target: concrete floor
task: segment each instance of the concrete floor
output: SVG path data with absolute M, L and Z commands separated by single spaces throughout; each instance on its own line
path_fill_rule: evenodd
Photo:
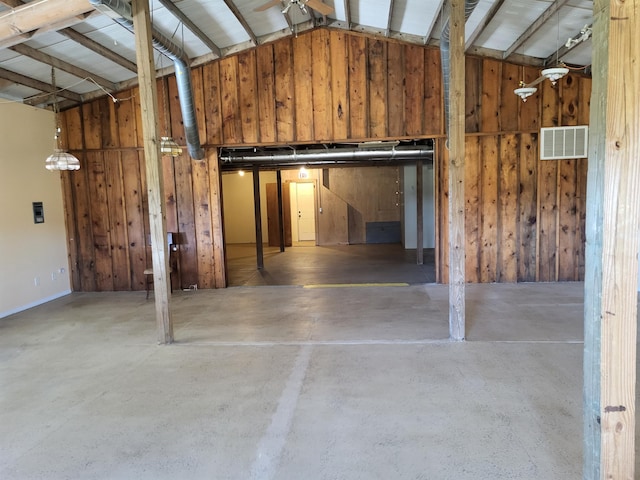
M 153 300 L 146 301 L 144 292 L 78 293 L 0 320 L 0 479 L 426 479 L 430 480 L 535 479 L 576 479 L 581 477 L 581 442 L 582 283 L 557 284 L 471 285 L 467 287 L 468 342 L 448 343 L 447 286 L 308 288 L 293 286 L 239 287 L 215 291 L 177 292 L 172 299 L 176 344 L 156 346 Z
M 227 257 L 228 286 L 289 285 L 323 284 L 332 283 L 392 283 L 403 282 L 413 284 L 436 283 L 434 249 L 424 249 L 424 265 L 416 265 L 416 250 L 406 250 L 399 244 L 341 245 L 319 247 L 311 243 L 303 242 L 287 248 L 281 253 L 279 247 L 264 246 L 264 269 L 258 272 L 257 268 L 255 244 L 228 244 L 226 249 Z

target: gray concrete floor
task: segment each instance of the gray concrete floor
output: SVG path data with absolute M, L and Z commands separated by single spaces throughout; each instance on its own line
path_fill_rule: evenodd
M 286 285 L 300 285 L 324 283 L 394 283 L 401 282 L 413 284 L 436 283 L 434 249 L 424 249 L 424 264 L 416 265 L 416 250 L 406 250 L 399 244 L 340 245 L 332 246 L 316 246 L 312 243 L 303 242 L 287 248 L 281 253 L 279 247 L 264 246 L 264 270 L 257 271 L 256 250 L 255 244 L 227 244 L 228 286 Z
M 172 299 L 176 344 L 157 346 L 153 300 L 145 301 L 145 292 L 77 293 L 0 321 L 0 479 L 427 479 L 431 480 L 528 479 L 576 479 L 581 477 L 582 283 L 557 284 L 477 285 L 467 286 L 468 342 L 448 343 L 447 286 L 304 288 L 297 286 L 238 287 L 215 291 L 177 292 Z

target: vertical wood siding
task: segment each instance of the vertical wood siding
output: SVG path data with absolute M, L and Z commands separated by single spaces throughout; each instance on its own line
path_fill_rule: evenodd
M 186 153 L 174 159 L 163 157 L 164 193 L 168 230 L 179 233 L 172 259 L 174 289 L 196 284 L 203 288 L 225 287 L 220 178 L 216 149 L 220 146 L 334 142 L 397 139 L 435 138 L 437 265 L 438 281 L 447 282 L 447 170 L 440 59 L 438 50 L 340 30 L 316 29 L 192 69 L 196 114 L 206 159 L 196 163 Z M 584 230 L 586 186 L 586 160 L 542 161 L 538 160 L 538 129 L 542 126 L 587 124 L 589 116 L 590 79 L 571 73 L 554 88 L 546 81 L 525 104 L 512 93 L 520 78 L 528 82 L 538 77 L 538 69 L 469 56 L 466 60 L 466 182 L 467 281 L 476 282 L 582 280 L 584 273 Z M 115 104 L 105 97 L 64 112 L 66 146 L 83 162 L 81 171 L 62 173 L 73 289 L 77 291 L 110 290 L 139 290 L 145 288 L 144 268 L 151 264 L 148 236 L 147 198 L 142 150 L 141 114 L 136 87 L 118 94 L 123 100 Z M 185 144 L 175 78 L 158 79 L 160 132 Z

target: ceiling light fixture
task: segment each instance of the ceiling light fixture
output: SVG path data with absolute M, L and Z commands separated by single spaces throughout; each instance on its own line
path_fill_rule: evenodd
M 550 80 L 555 87 L 556 82 L 563 77 L 569 72 L 569 69 L 563 66 L 554 67 L 545 69 L 541 71 L 542 76 L 543 76 Z
M 160 151 L 163 156 L 177 157 L 182 155 L 182 149 L 169 134 L 169 116 L 170 114 L 167 102 L 167 98 L 168 96 L 167 91 L 166 78 L 161 78 L 163 89 L 162 90 L 164 114 L 165 132 L 165 136 L 161 136 Z M 163 67 L 162 63 L 163 59 L 162 54 L 159 54 L 160 66 L 161 72 Z
M 80 170 L 80 161 L 73 155 L 60 148 L 60 143 L 61 129 L 59 119 L 59 111 L 57 101 L 57 94 L 55 80 L 55 70 L 52 66 L 52 84 L 53 106 L 55 122 L 54 147 L 54 153 L 46 158 L 45 163 L 45 168 L 50 171 L 75 170 Z
M 514 90 L 514 93 L 517 95 L 521 98 L 523 102 L 526 102 L 526 99 L 537 91 L 537 87 L 528 87 L 524 85 Z

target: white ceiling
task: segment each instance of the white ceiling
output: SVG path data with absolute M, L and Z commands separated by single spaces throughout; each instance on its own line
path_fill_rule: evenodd
M 333 8 L 333 12 L 325 17 L 310 10 L 306 15 L 295 4 L 285 16 L 278 5 L 261 12 L 255 11 L 267 0 L 151 0 L 153 26 L 184 49 L 194 65 L 255 46 L 254 39 L 259 44 L 318 26 L 347 29 L 397 38 L 413 43 L 438 45 L 445 12 L 442 0 L 325 0 L 325 4 Z M 43 106 L 50 102 L 51 84 L 51 67 L 47 60 L 52 58 L 59 63 L 55 70 L 56 86 L 77 95 L 70 102 L 89 99 L 104 93 L 100 87 L 80 73 L 63 67 L 69 64 L 90 73 L 91 78 L 104 80 L 103 89 L 116 90 L 136 81 L 136 74 L 130 65 L 136 61 L 134 35 L 104 14 L 93 10 L 87 0 L 88 17 L 81 21 L 77 17 L 65 18 L 64 8 L 58 17 L 71 32 L 48 26 L 17 36 L 14 29 L 0 36 L 0 98 Z M 593 0 L 480 0 L 466 24 L 468 53 L 499 58 L 507 58 L 512 61 L 539 64 L 554 64 L 560 60 L 572 65 L 587 66 L 591 60 L 591 39 L 586 40 L 565 53 L 555 54 L 570 38 L 578 36 L 582 28 L 592 23 Z M 0 0 L 0 21 L 12 26 L 12 18 L 29 2 L 21 0 Z M 69 37 L 74 32 L 130 62 L 128 68 Z M 170 3 L 199 29 L 208 41 L 204 41 L 163 5 Z M 155 67 L 169 69 L 173 62 L 157 52 Z M 60 0 L 31 0 L 39 5 Z M 35 58 L 34 51 L 46 54 L 46 58 Z M 532 31 L 531 25 L 540 25 Z

